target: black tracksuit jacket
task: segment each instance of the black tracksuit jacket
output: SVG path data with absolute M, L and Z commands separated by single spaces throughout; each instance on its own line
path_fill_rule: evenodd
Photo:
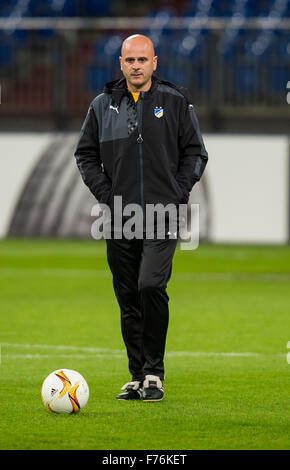
M 104 91 L 92 101 L 82 127 L 75 154 L 76 161 L 84 182 L 98 201 L 112 206 L 113 195 L 122 196 L 123 207 L 130 203 L 138 203 L 144 210 L 146 204 L 187 203 L 192 186 L 199 180 L 205 168 L 208 158 L 190 96 L 187 90 L 154 76 L 150 90 L 146 92 L 141 92 L 137 104 L 128 90 L 125 78 L 106 84 Z
M 113 212 L 113 196 L 122 196 L 123 207 L 127 204 L 136 203 L 143 207 L 143 217 L 146 218 L 146 204 L 177 204 L 188 202 L 189 193 L 195 182 L 199 180 L 204 170 L 208 158 L 202 139 L 192 103 L 186 91 L 156 77 L 152 77 L 152 85 L 149 91 L 140 93 L 137 104 L 127 89 L 125 78 L 106 85 L 103 93 L 96 97 L 91 104 L 82 128 L 75 155 L 78 167 L 85 183 L 99 202 L 108 204 Z M 164 381 L 164 365 L 163 361 L 169 313 L 166 286 L 171 274 L 172 259 L 178 239 L 152 240 L 129 240 L 125 237 L 121 240 L 106 240 L 108 260 L 113 276 L 114 288 L 121 312 L 122 332 L 129 360 L 129 369 L 133 380 L 142 381 L 146 374 L 159 376 Z

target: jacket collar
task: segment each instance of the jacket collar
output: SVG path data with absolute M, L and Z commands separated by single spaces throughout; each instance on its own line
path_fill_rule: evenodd
M 117 106 L 119 106 L 121 101 L 124 96 L 129 96 L 129 93 L 127 87 L 126 79 L 122 77 L 122 79 L 115 80 L 107 83 L 104 88 L 104 93 L 111 94 L 114 102 Z M 152 83 L 150 88 L 144 95 L 144 99 L 148 99 L 153 92 L 154 92 L 157 87 L 160 80 L 159 78 L 154 75 L 152 77 Z
M 115 80 L 107 83 L 104 88 L 104 93 L 111 94 L 114 102 L 118 106 L 119 106 L 124 95 L 125 96 L 129 96 L 129 94 L 125 78 Z M 168 86 L 176 90 L 183 95 L 189 104 L 192 103 L 192 99 L 191 95 L 187 89 L 176 85 L 168 81 L 164 80 L 160 78 L 155 75 L 152 75 L 152 83 L 150 88 L 144 95 L 144 99 L 148 99 L 154 92 L 158 86 L 158 84 L 163 84 Z

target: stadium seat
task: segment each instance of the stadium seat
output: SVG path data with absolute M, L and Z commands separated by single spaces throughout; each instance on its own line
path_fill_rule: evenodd
M 29 31 L 22 29 L 15 29 L 13 32 L 12 36 L 12 40 L 17 44 L 18 43 L 22 45 L 23 45 L 25 41 L 26 41 L 29 36 Z
M 1 39 L 3 38 L 1 36 L 0 47 L 0 64 L 2 67 L 6 67 L 11 65 L 12 61 L 12 48 L 10 40 L 9 42 Z
M 253 65 L 246 65 L 240 66 L 235 67 L 234 72 L 234 83 L 235 91 L 241 94 L 254 92 L 258 89 L 259 81 L 257 67 Z
M 286 93 L 286 86 L 289 80 L 289 75 L 290 69 L 289 65 L 284 65 L 279 66 L 269 66 L 267 73 L 268 75 L 268 80 L 269 90 L 272 92 L 277 93 L 280 95 L 284 97 Z
M 53 11 L 54 9 L 55 16 L 57 16 L 72 17 L 77 16 L 77 0 L 64 0 L 64 1 L 63 5 L 61 9 L 56 8 L 61 2 L 53 2 L 55 3 L 55 7 L 54 8 L 52 3 L 52 7 Z
M 179 57 L 185 57 L 192 62 L 202 62 L 206 55 L 209 44 L 205 38 L 206 32 L 198 31 L 196 35 L 192 34 L 186 34 L 177 39 L 172 41 L 170 48 L 171 55 Z
M 81 5 L 81 11 L 83 16 L 105 16 L 109 15 L 110 11 L 111 2 L 107 0 L 82 0 Z
M 159 76 L 164 79 L 174 83 L 177 85 L 186 87 L 189 78 L 187 74 L 186 69 L 184 66 L 180 65 L 181 66 L 175 65 L 174 67 L 170 66 L 163 66 L 161 65 L 158 69 L 158 76 Z
M 119 68 L 119 58 L 123 37 L 119 35 L 104 36 L 96 42 L 93 51 L 93 59 L 91 60 L 86 68 L 85 77 L 85 87 L 88 92 L 93 93 L 102 91 L 105 83 L 115 79 L 116 72 Z
M 278 57 L 281 58 L 288 60 L 290 59 L 290 34 L 287 32 L 281 32 L 283 33 L 277 35 L 275 43 L 275 52 Z
M 168 25 L 170 19 L 176 15 L 175 10 L 169 7 L 164 7 L 154 10 L 144 17 L 149 18 L 151 18 L 154 25 L 154 28 L 146 32 L 149 33 L 155 31 L 159 34 L 166 35 L 166 36 L 171 35 L 172 35 L 173 31 Z M 156 28 L 157 25 L 159 25 L 159 28 Z
M 11 13 L 17 4 L 18 2 L 18 0 L 8 0 L 4 1 L 1 1 L 0 8 L 0 16 L 3 17 L 8 17 Z
M 28 5 L 29 15 L 37 17 L 72 17 L 77 15 L 77 0 L 30 0 Z
M 187 17 L 193 17 L 199 15 L 210 16 L 214 16 L 215 9 L 214 6 L 214 1 L 212 0 L 191 0 L 188 5 L 184 12 L 184 16 Z
M 85 83 L 85 89 L 90 93 L 96 94 L 102 92 L 105 84 L 113 79 L 113 78 L 110 72 L 109 64 L 104 63 L 100 63 L 96 62 L 89 65 L 86 69 L 85 78 L 84 77 Z
M 279 56 L 284 58 L 290 61 L 290 37 L 287 39 L 281 39 L 280 44 L 279 42 L 279 47 L 278 52 L 279 50 Z M 290 74 L 289 75 L 290 77 Z

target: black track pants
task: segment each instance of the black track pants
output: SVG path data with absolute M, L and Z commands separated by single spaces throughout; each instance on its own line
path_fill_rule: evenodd
M 113 239 L 107 239 L 107 258 L 113 277 L 113 286 L 121 310 L 121 327 L 129 361 L 129 369 L 133 380 L 143 381 L 145 374 L 156 375 L 164 381 L 164 354 L 169 315 L 168 304 L 169 299 L 166 290 L 167 284 L 171 276 L 172 262 L 177 243 L 177 239 L 156 239 L 152 240 L 144 239 L 136 239 L 128 240 L 124 238 L 119 240 Z

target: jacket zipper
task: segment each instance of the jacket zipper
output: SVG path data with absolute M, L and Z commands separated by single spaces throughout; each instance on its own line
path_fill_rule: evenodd
M 144 97 L 144 92 L 140 92 L 139 98 L 137 102 L 137 108 L 138 130 L 138 136 L 137 141 L 139 150 L 140 172 L 140 183 L 141 201 L 141 205 L 143 212 L 144 216 L 145 214 L 144 199 L 144 186 L 143 165 L 143 150 L 142 123 L 142 101 Z

